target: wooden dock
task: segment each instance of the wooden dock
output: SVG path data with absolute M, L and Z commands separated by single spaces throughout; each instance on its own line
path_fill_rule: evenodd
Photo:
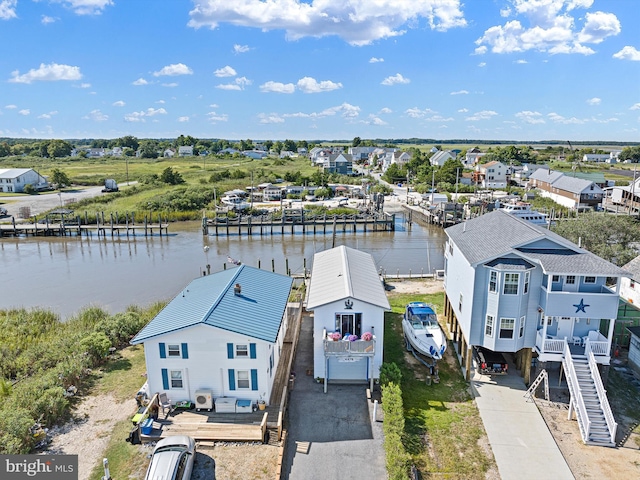
M 297 232 L 319 234 L 331 234 L 341 230 L 343 232 L 391 231 L 395 231 L 395 214 L 383 213 L 360 213 L 347 215 L 313 214 L 297 209 L 285 209 L 279 217 L 270 213 L 258 216 L 244 215 L 240 214 L 236 217 L 220 216 L 213 218 L 204 217 L 202 221 L 203 234 L 216 236 L 225 235 L 254 235 L 293 234 Z
M 435 208 L 431 209 L 418 206 L 403 205 L 408 223 L 415 221 L 419 223 L 442 226 L 444 228 L 459 223 L 462 219 L 464 211 L 462 204 L 457 204 L 450 202 L 438 204 Z
M 35 217 L 29 222 L 18 222 L 12 217 L 10 224 L 0 224 L 0 238 L 12 236 L 104 236 L 118 237 L 122 235 L 127 237 L 132 236 L 168 235 L 168 220 L 162 220 L 158 215 L 158 222 L 153 222 L 145 216 L 142 223 L 135 223 L 134 215 L 125 214 L 124 220 L 120 223 L 118 215 L 110 215 L 109 221 L 105 221 L 104 214 L 95 216 L 96 222 L 90 224 L 86 212 L 84 218 L 77 216 L 73 218 L 63 218 L 52 221 L 48 216 L 40 220 Z

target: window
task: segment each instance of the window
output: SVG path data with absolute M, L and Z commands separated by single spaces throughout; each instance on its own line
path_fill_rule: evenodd
M 518 293 L 519 273 L 504 273 L 504 288 L 503 293 L 506 295 L 517 295 Z
M 449 242 L 449 251 L 450 255 L 453 255 L 453 244 L 451 240 Z
M 489 292 L 496 292 L 497 290 L 497 272 L 495 271 L 491 271 L 490 273 L 489 288 Z
M 250 387 L 249 372 L 245 370 L 238 370 L 237 372 L 236 370 L 237 376 L 237 385 L 238 389 L 249 389 Z
M 530 273 L 528 270 L 524 275 L 524 282 L 523 293 L 526 294 L 527 294 L 529 290 Z
M 576 277 L 572 275 L 568 275 L 566 278 L 566 284 L 575 284 Z
M 180 357 L 181 355 L 180 349 L 180 345 L 174 344 L 170 344 L 167 346 L 168 350 L 168 357 Z
M 635 289 L 635 281 L 632 279 L 630 279 L 630 287 L 631 289 Z
M 361 326 L 362 322 L 362 313 L 349 314 L 345 314 L 337 313 L 335 316 L 335 330 L 341 333 L 341 335 L 351 334 L 360 336 L 362 332 Z
M 524 334 L 525 328 L 526 317 L 524 316 L 523 315 L 520 319 L 519 333 L 518 338 L 522 338 Z
M 515 319 L 511 318 L 501 318 L 500 323 L 500 329 L 499 338 L 504 339 L 511 339 L 513 338 L 515 323 Z
M 552 278 L 552 282 L 555 283 L 559 282 L 560 280 L 560 276 L 558 275 L 553 275 Z
M 493 333 L 494 317 L 490 315 L 487 315 L 486 317 L 485 332 L 485 336 L 492 337 Z
M 459 311 L 463 310 L 462 309 L 463 301 L 463 295 L 464 294 L 460 293 L 459 300 Z
M 170 385 L 172 389 L 181 389 L 183 388 L 183 384 L 182 371 L 180 370 L 171 370 L 170 373 Z
M 245 345 L 236 345 L 236 357 L 247 357 L 248 355 L 248 347 L 245 343 Z
M 585 283 L 589 283 L 592 284 L 596 282 L 596 277 L 594 276 L 586 276 L 584 280 Z

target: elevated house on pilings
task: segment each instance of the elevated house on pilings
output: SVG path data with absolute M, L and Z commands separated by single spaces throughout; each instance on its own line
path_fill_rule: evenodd
M 606 379 L 610 362 L 615 320 L 618 312 L 620 279 L 629 275 L 625 271 L 546 229 L 498 210 L 445 229 L 448 239 L 445 250 L 445 318 L 467 377 L 471 379 L 472 347 L 477 346 L 513 354 L 526 383 L 530 384 L 532 358 L 537 358 L 535 376 L 551 362 L 561 362 L 571 395 L 570 416 L 575 410 L 584 443 L 613 446 L 617 426 L 611 413 L 601 377 Z

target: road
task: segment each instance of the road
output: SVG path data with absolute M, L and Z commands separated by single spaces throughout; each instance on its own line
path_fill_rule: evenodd
M 7 209 L 8 215 L 4 220 L 12 216 L 17 220 L 22 218 L 20 214 L 21 207 L 29 207 L 30 211 L 29 216 L 39 215 L 47 211 L 61 206 L 73 208 L 71 204 L 83 199 L 103 195 L 102 191 L 102 186 L 79 188 L 73 188 L 66 189 L 61 192 L 47 192 L 36 195 L 27 195 L 27 194 L 11 196 L 6 196 L 0 197 L 0 204 Z

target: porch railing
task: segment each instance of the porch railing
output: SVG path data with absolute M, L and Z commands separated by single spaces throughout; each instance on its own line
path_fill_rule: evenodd
M 611 443 L 615 443 L 617 428 L 617 422 L 616 422 L 610 407 L 606 393 L 606 389 L 604 388 L 601 377 L 599 373 L 598 366 L 589 342 L 588 340 L 585 349 L 585 353 L 587 356 L 591 373 L 603 413 L 606 420 L 608 430 L 610 435 Z
M 554 353 L 563 354 L 565 345 L 567 343 L 565 338 L 542 338 L 542 330 L 537 330 L 537 339 L 536 344 L 542 353 Z
M 375 352 L 375 339 L 369 341 L 359 340 L 351 341 L 341 340 L 335 341 L 330 339 L 328 340 L 324 339 L 324 347 L 325 355 L 369 355 L 373 356 Z
M 588 441 L 590 435 L 591 425 L 577 377 L 568 343 L 565 342 L 563 361 L 563 365 L 567 379 L 567 384 L 569 388 L 571 400 L 577 412 L 578 425 L 580 430 L 583 441 Z
M 609 354 L 609 344 L 608 339 L 599 332 L 595 331 L 591 331 L 585 339 L 585 355 L 587 351 L 587 344 L 589 348 L 594 355 L 605 355 L 605 356 Z

